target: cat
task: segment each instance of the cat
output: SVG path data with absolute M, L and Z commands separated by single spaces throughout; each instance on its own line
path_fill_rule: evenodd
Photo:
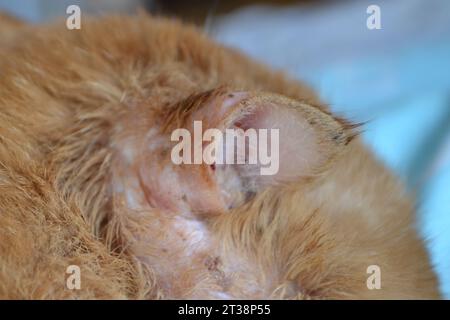
M 109 16 L 83 19 L 81 30 L 67 30 L 63 20 L 37 27 L 2 16 L 0 21 L 0 193 L 0 297 L 4 299 L 412 299 L 434 299 L 440 297 L 437 281 L 423 243 L 415 229 L 414 203 L 401 184 L 365 147 L 358 136 L 358 126 L 333 114 L 310 88 L 235 51 L 217 44 L 195 27 L 174 20 L 141 14 L 134 16 Z M 176 164 L 171 161 L 171 133 L 180 127 L 192 131 L 193 121 L 202 121 L 204 128 L 279 129 L 279 172 L 264 177 L 247 165 Z M 73 265 L 80 267 L 81 289 L 72 291 L 67 285 L 67 268 Z M 379 269 L 380 286 L 371 289 L 368 270 L 374 266 Z

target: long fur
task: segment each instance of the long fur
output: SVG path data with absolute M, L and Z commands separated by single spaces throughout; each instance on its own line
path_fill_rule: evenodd
M 0 18 L 0 33 L 9 30 L 0 45 L 0 297 L 12 299 L 109 298 L 170 298 L 211 297 L 206 294 L 217 287 L 226 288 L 227 297 L 254 298 L 439 298 L 436 280 L 423 245 L 414 228 L 414 206 L 396 180 L 355 138 L 327 172 L 309 181 L 266 190 L 233 213 L 205 219 L 205 224 L 215 236 L 217 256 L 206 257 L 198 265 L 206 264 L 214 283 L 206 281 L 204 291 L 193 292 L 195 283 L 202 281 L 204 275 L 192 268 L 197 262 L 185 262 L 176 273 L 162 279 L 158 271 L 141 256 L 155 256 L 154 246 L 140 240 L 150 235 L 152 245 L 161 241 L 170 230 L 157 234 L 155 229 L 146 229 L 147 222 L 160 216 L 162 212 L 155 210 L 143 215 L 129 210 L 113 189 L 112 180 L 117 171 L 117 156 L 124 146 L 118 142 L 130 132 L 148 131 L 153 125 L 151 116 L 167 113 L 165 109 L 194 94 L 225 86 L 248 90 L 269 91 L 313 104 L 325 112 L 329 112 L 308 88 L 237 53 L 214 43 L 194 28 L 178 22 L 140 14 L 134 17 L 113 16 L 83 20 L 82 30 L 67 30 L 63 21 L 41 26 L 28 26 L 8 18 Z M 73 264 L 82 266 L 82 290 L 69 290 L 65 285 L 66 267 Z M 367 265 L 381 265 L 383 290 L 367 290 Z M 228 274 L 222 266 L 235 259 L 236 252 L 243 259 L 236 270 Z M 176 270 L 172 259 L 163 268 Z

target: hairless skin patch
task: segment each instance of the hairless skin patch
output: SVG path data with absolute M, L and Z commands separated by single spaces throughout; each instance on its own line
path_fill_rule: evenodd
M 231 165 L 259 165 L 259 175 L 275 175 L 279 169 L 279 129 L 259 129 L 249 128 L 245 130 L 238 128 L 228 128 L 223 132 L 217 128 L 210 128 L 203 132 L 202 121 L 194 121 L 194 136 L 191 137 L 190 131 L 184 128 L 175 129 L 172 133 L 171 137 L 171 141 L 179 141 L 172 149 L 171 158 L 173 163 L 177 165 L 184 164 L 197 164 L 220 165 L 224 164 Z

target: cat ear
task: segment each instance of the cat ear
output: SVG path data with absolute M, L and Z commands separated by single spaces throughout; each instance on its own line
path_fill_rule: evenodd
M 206 213 L 223 212 L 243 204 L 256 194 L 269 187 L 314 176 L 324 170 L 345 147 L 354 135 L 350 127 L 345 122 L 335 118 L 325 110 L 303 102 L 268 93 L 228 92 L 218 90 L 190 97 L 176 106 L 164 120 L 169 126 L 161 134 L 154 130 L 145 135 L 151 151 L 139 158 L 140 184 L 143 188 L 147 202 L 153 207 L 175 212 Z M 170 148 L 166 142 L 167 135 L 171 138 Z
M 203 159 L 209 167 L 209 174 L 213 179 L 226 207 L 234 207 L 242 203 L 252 195 L 269 186 L 314 176 L 326 169 L 331 162 L 344 148 L 354 136 L 350 126 L 346 122 L 336 118 L 326 111 L 318 107 L 282 96 L 268 93 L 233 92 L 219 95 L 193 113 L 192 120 L 201 121 L 207 142 L 203 141 Z
M 331 114 L 316 106 L 294 100 L 278 95 L 267 93 L 259 93 L 255 94 L 239 92 L 229 94 L 224 97 L 220 97 L 211 102 L 209 109 L 202 108 L 193 116 L 210 126 L 212 125 L 225 131 L 226 139 L 235 132 L 237 136 L 248 133 L 245 137 L 249 140 L 250 133 L 256 133 L 257 137 L 256 141 L 247 142 L 244 166 L 238 169 L 246 176 L 259 174 L 268 183 L 279 181 L 287 181 L 316 174 L 326 167 L 329 162 L 351 139 L 354 135 L 349 126 L 344 121 L 334 118 Z M 227 139 L 224 143 L 225 160 L 230 159 L 230 154 L 238 158 L 242 155 L 235 154 L 239 151 L 238 147 L 233 151 Z M 247 162 L 252 155 L 257 158 L 257 163 L 253 166 Z M 224 161 L 224 166 L 231 163 Z

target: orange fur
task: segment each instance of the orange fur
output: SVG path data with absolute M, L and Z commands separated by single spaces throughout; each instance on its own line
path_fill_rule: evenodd
M 125 165 L 119 155 L 125 146 L 133 145 L 155 125 L 166 128 L 185 121 L 186 111 L 190 114 L 204 102 L 197 94 L 228 87 L 240 90 L 273 92 L 313 105 L 321 112 L 330 113 L 308 88 L 260 65 L 232 50 L 219 46 L 192 27 L 172 21 L 141 15 L 134 17 L 109 17 L 85 20 L 81 30 L 66 30 L 63 20 L 47 26 L 29 27 L 0 17 L 0 31 L 8 29 L 8 37 L 0 42 L 0 298 L 50 299 L 69 298 L 327 298 L 331 299 L 378 298 L 439 298 L 437 284 L 425 250 L 414 228 L 414 206 L 396 179 L 355 139 L 342 149 L 320 174 L 262 191 L 245 204 L 228 212 L 199 218 L 212 236 L 207 242 L 208 249 L 186 257 L 183 234 L 171 235 L 176 212 L 170 212 L 144 204 L 137 209 L 129 206 L 121 193 L 114 188 L 114 181 L 121 178 L 127 188 L 129 174 L 139 169 L 136 163 Z M 82 272 L 82 289 L 70 291 L 65 286 L 65 269 L 70 264 L 80 265 Z M 382 290 L 368 290 L 366 268 L 374 263 L 382 268 Z

